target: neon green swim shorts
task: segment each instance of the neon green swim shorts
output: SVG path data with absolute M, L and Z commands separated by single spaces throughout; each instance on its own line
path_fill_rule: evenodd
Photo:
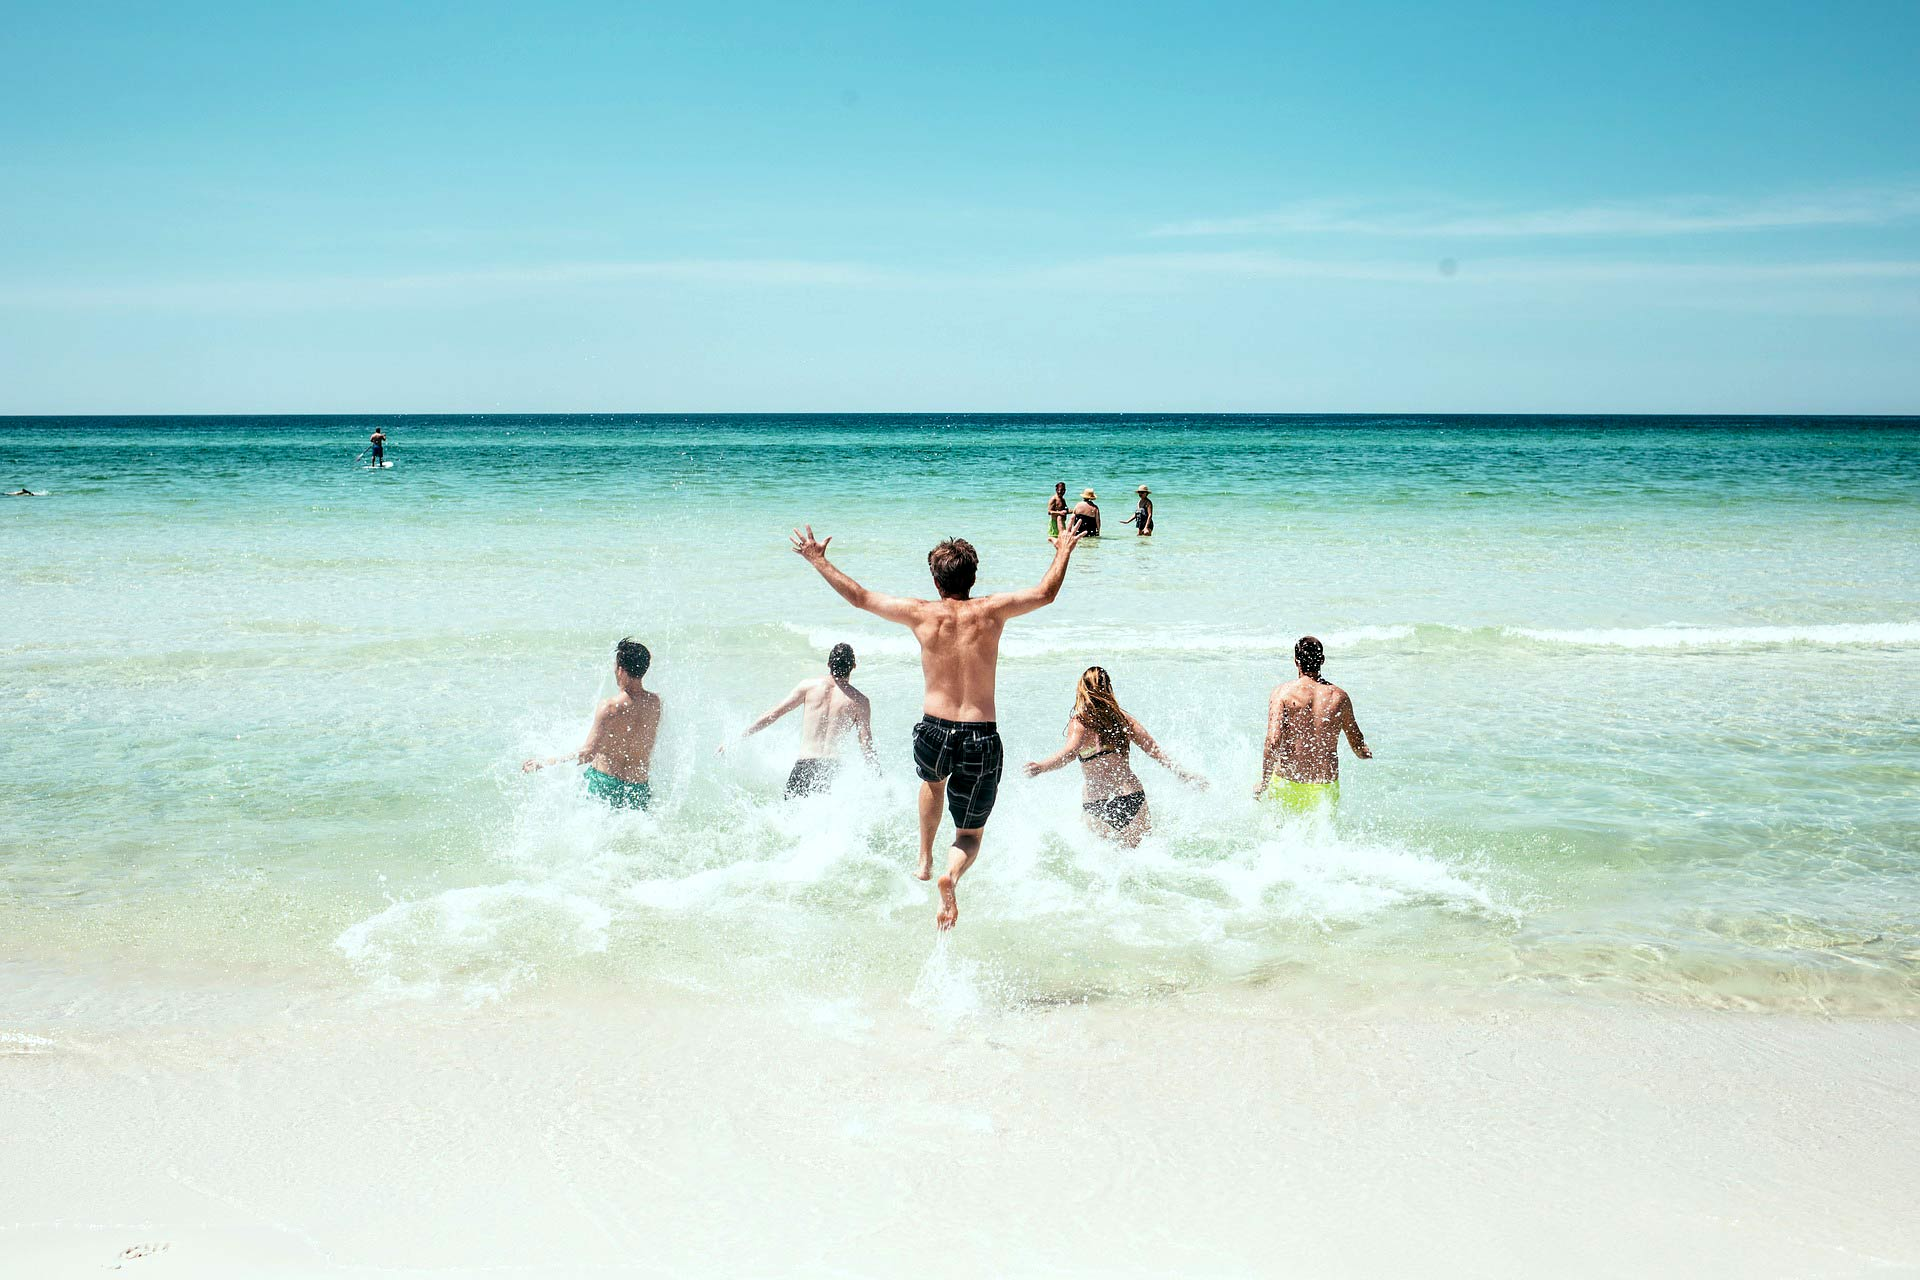
M 621 779 L 589 766 L 584 771 L 589 794 L 617 809 L 647 809 L 650 802 L 650 785 L 644 781 L 634 782 Z
M 1338 781 L 1322 783 L 1298 782 L 1275 776 L 1270 780 L 1268 788 L 1262 798 L 1278 801 L 1285 810 L 1291 813 L 1305 814 L 1323 810 L 1331 812 L 1338 802 L 1339 792 Z

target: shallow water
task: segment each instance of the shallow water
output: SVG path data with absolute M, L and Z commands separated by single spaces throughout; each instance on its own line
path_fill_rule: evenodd
M 430 1001 L 511 1001 L 547 987 L 654 986 L 814 1003 L 895 998 L 943 1011 L 1215 989 L 1303 1000 L 1582 998 L 1864 1014 L 1920 1011 L 1920 424 L 1823 420 L 486 417 L 388 420 L 393 470 L 353 468 L 370 419 L 0 419 L 0 485 L 51 492 L 1 503 L 0 924 L 18 973 L 218 971 L 276 985 Z M 1053 479 L 1100 489 L 1114 536 L 1081 549 L 1058 604 L 1008 629 L 999 718 L 1014 763 L 1054 749 L 1082 666 L 1106 664 L 1127 707 L 1213 788 L 1194 793 L 1142 762 L 1159 832 L 1137 851 L 1117 850 L 1083 831 L 1074 778 L 1008 779 L 952 942 L 934 946 L 928 888 L 912 880 L 912 779 L 906 742 L 920 690 L 910 637 L 845 607 L 785 546 L 786 529 L 810 520 L 848 571 L 878 589 L 921 592 L 925 548 L 952 533 L 981 548 L 983 590 L 1025 583 L 1045 567 L 1044 507 Z M 1346 762 L 1338 821 L 1284 826 L 1250 801 L 1266 694 L 1305 631 L 1328 640 L 1328 675 L 1351 692 L 1377 759 Z M 822 666 L 826 646 L 845 638 L 858 650 L 886 771 L 798 805 L 778 799 L 797 728 L 780 726 L 720 759 L 713 747 Z M 649 643 L 667 712 L 649 815 L 609 814 L 561 770 L 524 778 L 518 760 L 574 747 L 624 633 Z M 1155 491 L 1159 536 L 1143 542 L 1118 525 L 1139 482 Z M 69 998 L 59 981 L 20 978 L 15 1005 L 26 1015 Z

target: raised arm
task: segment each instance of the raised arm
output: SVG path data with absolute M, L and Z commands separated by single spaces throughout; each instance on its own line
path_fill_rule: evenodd
M 1183 782 L 1202 787 L 1206 785 L 1205 779 L 1185 769 L 1171 759 L 1138 721 L 1129 716 L 1128 721 L 1131 737 L 1144 753 L 1170 771 Z
M 809 524 L 803 532 L 796 528 L 791 535 L 792 549 L 814 567 L 835 591 L 854 606 L 890 621 L 909 626 L 913 625 L 916 601 L 869 591 L 827 560 L 826 551 L 832 537 L 817 540 Z
M 1341 727 L 1353 752 L 1358 758 L 1367 759 L 1372 758 L 1372 753 L 1365 741 L 1354 714 L 1350 697 L 1344 697 L 1341 706 Z
M 1040 761 L 1030 761 L 1022 767 L 1026 777 L 1034 777 L 1059 769 L 1073 759 L 1085 741 L 1088 732 L 1078 717 L 1073 717 L 1068 722 L 1065 743 L 1060 751 Z
M 1082 535 L 1064 529 L 1054 540 L 1056 550 L 1054 558 L 1038 584 L 1026 589 L 996 594 L 988 598 L 997 613 L 1005 619 L 1031 612 L 1053 602 L 1060 592 L 1072 552 Z

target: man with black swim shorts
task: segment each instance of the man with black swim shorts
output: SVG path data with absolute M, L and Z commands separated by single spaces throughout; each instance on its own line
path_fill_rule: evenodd
M 877 772 L 878 764 L 871 737 L 871 707 L 868 697 L 851 684 L 850 677 L 857 664 L 852 647 L 840 642 L 828 653 L 828 675 L 800 683 L 783 702 L 756 720 L 740 735 L 742 740 L 762 731 L 796 708 L 803 708 L 801 750 L 786 782 L 785 797 L 791 800 L 827 791 L 839 769 L 838 743 L 849 731 L 855 734 L 866 762 Z
M 1054 559 L 1038 584 L 1028 589 L 971 598 L 979 560 L 973 547 L 962 539 L 944 540 L 929 553 L 928 565 L 939 598 L 931 601 L 883 595 L 863 588 L 825 558 L 829 539 L 817 539 L 810 527 L 792 532 L 792 545 L 849 604 L 912 629 L 920 647 L 925 688 L 922 719 L 913 732 L 916 771 L 922 782 L 919 796 L 920 854 L 917 878 L 931 879 L 933 842 L 939 828 L 943 798 L 956 827 L 947 871 L 937 880 L 941 903 L 936 919 L 938 929 L 952 929 L 958 917 L 956 884 L 977 857 L 1000 780 L 1003 752 L 995 721 L 995 680 L 1000 639 L 1006 620 L 1051 604 L 1059 593 L 1079 532 L 1065 529 L 1055 540 Z

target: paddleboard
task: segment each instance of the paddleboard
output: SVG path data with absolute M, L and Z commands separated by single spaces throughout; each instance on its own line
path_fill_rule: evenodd
M 365 464 L 364 469 L 372 470 L 379 469 L 391 469 L 395 464 L 391 461 L 384 461 L 379 463 L 373 463 Z

